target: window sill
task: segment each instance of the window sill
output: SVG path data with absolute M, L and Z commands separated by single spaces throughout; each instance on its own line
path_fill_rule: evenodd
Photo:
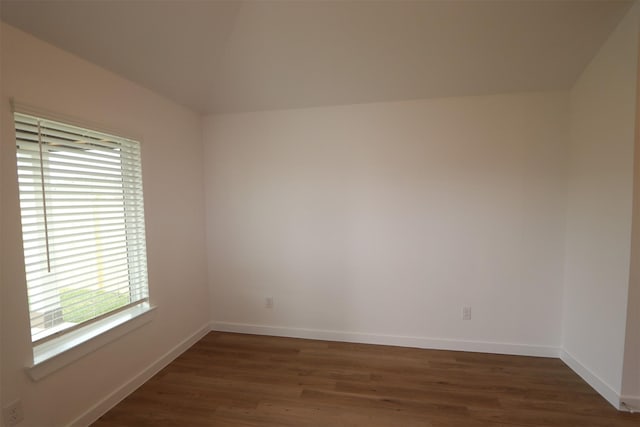
M 37 381 L 90 353 L 144 325 L 152 320 L 152 315 L 156 307 L 151 307 L 148 302 L 113 315 L 95 323 L 39 345 L 33 347 L 33 365 L 25 367 L 32 380 Z

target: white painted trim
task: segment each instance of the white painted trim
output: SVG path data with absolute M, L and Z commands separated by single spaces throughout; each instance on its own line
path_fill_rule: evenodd
M 213 321 L 210 328 L 215 331 L 277 336 L 358 343 L 398 346 L 431 349 L 490 353 L 557 358 L 561 352 L 557 347 L 520 344 L 456 340 L 448 339 L 402 336 L 326 330 L 296 328 Z
M 615 389 L 601 379 L 569 353 L 563 349 L 560 356 L 561 360 L 566 364 L 584 380 L 593 388 L 613 406 L 620 411 L 621 408 L 621 398 L 619 393 L 615 391 Z
M 90 425 L 138 388 L 190 347 L 211 331 L 231 332 L 264 335 L 372 344 L 448 350 L 559 358 L 562 360 L 617 409 L 621 409 L 621 401 L 632 407 L 640 407 L 640 397 L 626 396 L 622 398 L 607 384 L 592 373 L 565 350 L 549 346 L 441 339 L 338 331 L 283 327 L 214 321 L 209 324 L 205 324 L 190 336 L 178 344 L 134 377 L 83 413 L 69 424 L 70 427 Z
M 77 360 L 107 344 L 133 331 L 150 322 L 156 307 L 151 307 L 146 303 L 115 314 L 100 321 L 41 344 L 34 347 L 33 352 L 34 363 L 25 368 L 33 381 L 37 381 Z
M 210 332 L 210 328 L 209 324 L 205 324 L 195 332 L 175 346 L 138 374 L 129 380 L 117 389 L 98 402 L 69 424 L 70 427 L 90 425 L 147 381 L 208 333 Z
M 640 396 L 634 396 L 624 395 L 620 397 L 621 405 L 621 410 L 629 412 L 640 413 Z

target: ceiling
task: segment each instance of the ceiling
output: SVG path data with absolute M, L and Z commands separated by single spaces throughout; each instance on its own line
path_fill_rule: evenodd
M 633 2 L 618 0 L 586 1 L 472 1 L 311 1 L 205 1 L 183 0 L 161 1 L 31 1 L 3 0 L 0 4 L 1 20 L 151 89 L 201 113 L 221 113 L 400 100 L 570 88 Z

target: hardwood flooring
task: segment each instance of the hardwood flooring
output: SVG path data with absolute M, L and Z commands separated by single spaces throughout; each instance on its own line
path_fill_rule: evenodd
M 94 427 L 139 426 L 458 426 L 464 427 L 531 426 L 640 426 L 640 414 L 619 413 L 558 359 L 430 350 L 213 332 L 205 337 L 96 422 Z

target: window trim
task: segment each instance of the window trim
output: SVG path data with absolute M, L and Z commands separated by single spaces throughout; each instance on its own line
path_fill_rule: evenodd
M 38 381 L 79 359 L 133 331 L 152 321 L 157 307 L 147 303 L 143 303 L 107 317 L 99 321 L 87 325 L 79 329 L 33 347 L 33 363 L 25 368 L 32 381 Z
M 73 330 L 51 339 L 36 343 L 31 341 L 31 326 L 29 330 L 29 339 L 32 349 L 30 362 L 25 367 L 25 371 L 33 381 L 37 381 L 59 370 L 81 358 L 147 324 L 153 320 L 157 306 L 152 304 L 148 296 L 146 299 L 130 307 L 106 314 L 101 318 Z M 141 154 L 144 147 L 144 139 L 135 133 L 74 117 L 25 104 L 16 102 L 14 98 L 9 98 L 11 114 L 18 113 L 35 116 L 72 125 L 118 136 L 139 142 Z M 28 305 L 24 308 L 30 314 L 30 309 Z M 148 291 L 151 286 L 147 283 Z

